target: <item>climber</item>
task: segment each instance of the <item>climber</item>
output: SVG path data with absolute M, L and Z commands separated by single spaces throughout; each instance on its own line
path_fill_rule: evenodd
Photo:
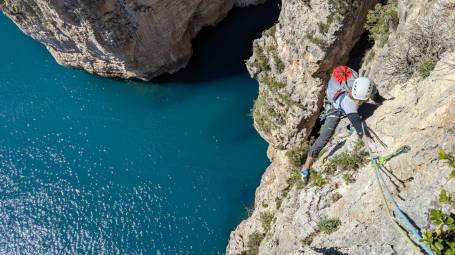
M 369 100 L 373 93 L 374 87 L 369 78 L 358 76 L 357 72 L 346 66 L 339 66 L 334 69 L 330 78 L 326 92 L 324 111 L 321 115 L 321 119 L 325 119 L 323 129 L 320 135 L 310 148 L 306 161 L 302 167 L 301 172 L 301 176 L 306 184 L 309 179 L 309 172 L 314 160 L 333 134 L 341 118 L 347 117 L 356 131 L 359 137 L 363 137 L 361 116 L 358 113 L 358 108 L 365 102 Z M 368 146 L 374 148 L 375 144 L 371 136 L 367 133 Z

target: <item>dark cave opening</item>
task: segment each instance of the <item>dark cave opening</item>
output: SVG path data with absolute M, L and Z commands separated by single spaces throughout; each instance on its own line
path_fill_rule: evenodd
M 347 61 L 346 65 L 357 71 L 360 69 L 363 63 L 363 60 L 368 50 L 372 48 L 374 44 L 374 41 L 369 38 L 371 34 L 367 31 L 365 31 L 360 37 L 359 39 L 352 49 L 349 55 L 348 61 Z

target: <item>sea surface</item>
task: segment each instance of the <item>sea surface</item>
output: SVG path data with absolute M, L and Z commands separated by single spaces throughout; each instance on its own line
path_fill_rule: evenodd
M 250 111 L 258 89 L 257 82 L 249 78 L 243 63 L 251 53 L 251 41 L 277 20 L 278 10 L 277 1 L 270 1 L 264 6 L 233 10 L 227 18 L 215 28 L 205 28 L 195 41 L 195 54 L 188 68 L 174 75 L 166 75 L 151 82 L 127 81 L 98 77 L 79 70 L 68 69 L 58 65 L 43 46 L 25 35 L 8 19 L 0 13 L 0 254 L 223 254 L 231 231 L 239 224 L 254 200 L 254 192 L 267 165 L 266 144 L 254 130 Z

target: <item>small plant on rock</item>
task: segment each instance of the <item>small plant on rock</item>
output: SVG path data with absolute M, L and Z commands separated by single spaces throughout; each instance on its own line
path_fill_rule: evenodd
M 237 255 L 257 255 L 259 252 L 259 248 L 260 244 L 264 238 L 266 236 L 257 231 L 254 232 L 248 236 L 247 249 L 247 250 L 242 252 L 239 254 Z
M 330 26 L 330 23 L 320 22 L 318 24 L 319 32 L 322 34 L 327 34 L 329 30 Z
M 260 216 L 262 227 L 263 228 L 265 232 L 267 232 L 271 229 L 271 225 L 274 215 L 272 213 L 268 212 L 263 212 L 265 213 L 261 213 Z
M 317 46 L 322 50 L 325 50 L 328 46 L 328 45 L 327 41 L 321 38 L 313 36 L 312 34 L 307 34 L 306 37 L 308 40 Z
M 453 197 L 443 190 L 439 197 L 439 208 L 431 209 L 429 213 L 429 220 L 431 225 L 431 229 L 427 231 L 423 234 L 423 241 L 434 251 L 436 255 L 455 255 L 455 215 L 448 210 L 444 209 L 443 206 L 446 205 L 450 208 L 455 208 L 455 202 Z
M 253 65 L 259 70 L 259 74 L 261 72 L 265 72 L 270 71 L 270 68 L 268 59 L 264 52 L 263 48 L 256 42 L 254 42 L 253 45 L 253 54 L 255 57 Z
M 419 65 L 418 64 L 417 71 L 418 73 L 421 78 L 426 78 L 431 75 L 431 71 L 433 71 L 438 61 L 438 59 L 437 58 L 433 56 L 430 56 L 423 59 L 422 60 Z
M 353 174 L 352 172 L 348 172 L 342 175 L 344 176 L 342 177 L 343 179 L 346 184 L 346 185 L 351 183 L 355 182 L 355 177 L 354 179 Z
M 309 181 L 311 185 L 320 187 L 326 184 L 327 184 L 327 179 L 324 178 L 320 172 L 314 171 L 310 171 L 310 174 Z
M 323 232 L 327 234 L 330 234 L 336 231 L 341 224 L 341 221 L 337 218 L 332 218 L 330 219 L 324 219 L 318 222 L 317 226 L 318 226 L 319 231 Z
M 254 103 L 252 111 L 252 115 L 256 126 L 258 130 L 268 133 L 270 133 L 272 129 L 274 126 L 273 122 L 271 121 L 269 112 L 271 112 L 270 108 L 263 97 L 264 96 L 260 94 L 257 99 Z
M 285 66 L 283 62 L 278 56 L 274 55 L 273 57 L 275 64 L 276 69 L 278 73 L 282 73 L 285 69 Z
M 325 167 L 324 172 L 330 175 L 336 173 L 337 169 L 341 169 L 345 171 L 355 171 L 363 165 L 363 160 L 366 154 L 363 150 L 363 144 L 359 139 L 351 152 L 344 152 L 340 154 L 335 156 L 329 161 Z
M 293 148 L 287 151 L 286 154 L 287 157 L 289 162 L 292 166 L 296 168 L 300 168 L 304 163 L 305 159 L 306 159 L 309 148 L 309 144 L 306 140 L 305 142 L 296 147 Z
M 338 21 L 340 20 L 344 17 L 351 13 L 359 7 L 359 0 L 328 0 L 328 3 L 332 18 L 333 17 Z
M 285 83 L 278 81 L 271 76 L 267 76 L 264 80 L 264 83 L 266 83 L 269 89 L 273 92 L 279 92 L 277 91 L 285 87 L 286 85 Z
M 449 164 L 449 166 L 455 168 L 455 155 L 453 153 L 449 153 L 443 150 L 440 150 L 438 154 L 439 161 L 440 160 L 448 160 Z

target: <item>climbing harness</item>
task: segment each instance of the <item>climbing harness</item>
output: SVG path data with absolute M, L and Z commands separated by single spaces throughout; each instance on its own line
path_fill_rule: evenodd
M 434 255 L 434 253 L 422 240 L 422 238 L 418 231 L 411 223 L 407 216 L 403 213 L 394 199 L 390 191 L 387 186 L 379 168 L 394 156 L 391 155 L 397 155 L 411 149 L 407 146 L 403 146 L 393 153 L 389 155 L 382 157 L 382 161 L 380 161 L 381 157 L 374 157 L 370 148 L 366 146 L 368 151 L 370 160 L 375 170 L 376 178 L 380 188 L 383 200 L 388 217 L 395 227 L 403 236 L 410 244 L 414 250 L 418 254 L 422 254 L 421 249 L 425 251 L 429 255 Z M 396 219 L 392 214 L 389 207 L 389 203 L 392 205 L 393 211 L 396 216 L 397 214 L 400 221 L 405 225 L 403 226 L 407 231 L 403 230 L 402 226 L 398 223 Z M 362 122 L 362 130 L 365 135 L 365 122 Z M 411 239 L 408 234 L 410 231 L 416 241 Z M 367 145 L 366 136 L 364 136 L 365 140 L 365 144 Z M 418 245 L 417 247 L 416 242 Z
M 341 115 L 341 119 L 346 117 L 346 115 L 343 110 L 339 109 L 336 109 L 330 101 L 326 98 L 324 98 L 324 110 L 322 111 L 321 112 L 319 117 L 320 121 L 324 121 L 328 116 L 338 111 Z

